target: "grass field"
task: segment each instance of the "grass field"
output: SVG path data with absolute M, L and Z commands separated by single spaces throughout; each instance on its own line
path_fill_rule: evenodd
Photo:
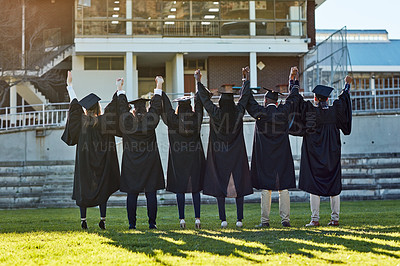
M 245 216 L 243 229 L 237 229 L 235 225 L 236 219 L 235 206 L 231 204 L 227 205 L 227 213 L 228 229 L 221 229 L 216 205 L 202 205 L 202 230 L 194 230 L 194 222 L 192 206 L 186 206 L 186 217 L 187 229 L 179 229 L 176 206 L 159 207 L 157 222 L 159 230 L 148 230 L 146 209 L 142 207 L 138 208 L 138 221 L 136 230 L 127 230 L 128 226 L 125 208 L 109 208 L 107 215 L 107 230 L 101 231 L 98 227 L 99 213 L 97 208 L 89 208 L 88 213 L 88 223 L 89 229 L 86 233 L 80 229 L 79 209 L 66 209 L 0 210 L 0 264 L 108 264 L 195 265 L 203 264 L 209 265 L 278 264 L 341 264 L 345 263 L 369 265 L 400 265 L 400 200 L 395 201 L 370 201 L 342 202 L 340 220 L 341 225 L 337 228 L 322 226 L 318 228 L 307 228 L 303 226 L 310 220 L 309 203 L 291 203 L 291 228 L 283 228 L 280 224 L 278 204 L 274 203 L 271 212 L 271 227 L 264 229 L 253 228 L 260 220 L 260 204 L 245 204 Z M 321 202 L 321 224 L 325 225 L 329 222 L 330 214 L 329 202 Z

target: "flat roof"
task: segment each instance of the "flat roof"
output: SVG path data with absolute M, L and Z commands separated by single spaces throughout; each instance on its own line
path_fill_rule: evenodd
M 387 30 L 383 29 L 364 29 L 366 30 L 360 29 L 347 29 L 347 34 L 388 34 Z M 337 29 L 316 29 L 316 33 L 319 34 L 331 34 L 337 31 Z
M 366 42 L 358 43 L 356 42 L 347 44 L 349 51 L 351 63 L 352 65 L 371 66 L 400 66 L 400 40 L 391 40 L 386 42 Z

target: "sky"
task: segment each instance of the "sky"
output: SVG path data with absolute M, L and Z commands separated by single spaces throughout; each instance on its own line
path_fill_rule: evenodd
M 400 0 L 326 0 L 321 6 L 316 9 L 316 29 L 340 29 L 345 26 L 349 29 L 386 29 L 389 34 L 389 39 L 400 39 Z

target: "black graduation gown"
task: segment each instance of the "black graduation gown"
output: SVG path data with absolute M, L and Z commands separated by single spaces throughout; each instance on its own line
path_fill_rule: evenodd
M 169 148 L 167 176 L 167 186 L 166 190 L 176 193 L 200 192 L 203 187 L 203 183 L 205 167 L 205 157 L 200 135 L 200 131 L 203 117 L 203 107 L 197 94 L 196 93 L 194 111 L 193 115 L 187 114 L 183 114 L 177 115 L 173 109 L 170 101 L 167 95 L 163 92 L 162 98 L 163 100 L 163 120 L 168 127 Z M 185 128 L 188 123 L 191 124 Z M 188 130 L 184 129 L 191 128 Z
M 114 135 L 115 133 L 115 112 L 116 101 L 115 99 L 107 106 L 103 115 L 98 116 L 98 122 L 94 127 L 93 124 L 85 126 L 84 121 L 89 118 L 85 115 L 81 106 L 75 98 L 71 103 L 69 109 L 69 114 L 64 133 L 61 138 L 69 146 L 77 145 L 76 152 L 73 193 L 72 199 L 76 200 L 77 205 L 83 207 L 91 207 L 99 205 L 106 202 L 111 194 L 119 189 L 119 182 L 120 174 Z
M 208 93 L 202 84 L 198 81 L 198 92 L 201 100 L 210 117 L 210 131 L 206 164 L 206 170 L 204 179 L 203 194 L 219 197 L 228 197 L 228 185 L 232 176 L 234 182 L 234 186 L 236 191 L 236 197 L 242 197 L 253 193 L 250 176 L 248 160 L 243 133 L 243 117 L 248 99 L 248 95 L 241 98 L 236 106 L 236 117 L 235 126 L 231 132 L 223 132 L 226 130 L 221 130 L 225 121 L 221 109 L 211 101 Z
M 157 190 L 165 188 L 164 176 L 156 138 L 156 134 L 155 130 L 159 122 L 159 116 L 161 112 L 161 95 L 154 95 L 150 103 L 150 107 L 147 113 L 140 120 L 130 112 L 130 108 L 125 94 L 118 95 L 118 108 L 120 119 L 119 124 L 123 139 L 123 152 L 120 191 L 130 193 L 153 192 Z
M 310 102 L 302 102 L 299 110 L 301 113 L 300 120 L 296 120 L 296 135 L 303 135 L 300 169 L 299 188 L 309 193 L 321 196 L 334 196 L 340 194 L 342 189 L 341 176 L 341 150 L 340 129 L 346 136 L 351 133 L 352 114 L 351 101 L 348 90 L 343 90 L 340 96 L 328 109 L 324 109 L 320 106 L 316 107 Z
M 284 104 L 279 104 L 276 108 L 275 104 L 264 107 L 258 104 L 251 94 L 247 107 L 247 111 L 252 117 L 256 119 L 251 166 L 251 178 L 253 187 L 257 189 L 276 190 L 282 190 L 296 187 L 294 167 L 288 132 L 293 112 L 297 109 L 298 105 L 302 98 L 298 92 L 298 87 L 292 87 L 291 92 Z M 247 82 L 245 89 L 251 93 Z

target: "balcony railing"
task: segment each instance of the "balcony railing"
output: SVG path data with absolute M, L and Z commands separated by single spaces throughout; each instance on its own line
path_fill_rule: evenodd
M 249 20 L 174 20 L 152 19 L 114 19 L 112 18 L 98 19 L 90 19 L 76 20 L 75 25 L 75 37 L 96 37 L 103 36 L 125 37 L 129 36 L 142 37 L 150 36 L 175 37 L 212 37 L 235 36 L 250 36 L 250 29 L 254 24 L 255 36 L 288 37 L 306 38 L 306 20 L 265 20 L 261 19 Z
M 53 103 L 49 104 L 35 105 L 0 108 L 0 131 L 7 131 L 15 129 L 46 127 L 55 127 L 64 126 L 68 115 L 68 111 L 69 103 Z M 359 90 L 351 91 L 353 114 L 372 114 L 389 112 L 392 113 L 400 113 L 400 88 L 395 88 L 393 89 L 365 90 Z M 264 94 L 254 94 L 255 98 L 258 103 L 262 105 L 264 101 Z M 170 95 L 170 97 L 179 97 L 183 95 L 175 93 Z M 214 96 L 212 100 L 217 103 L 219 97 Z M 305 97 L 305 99 L 312 100 L 313 98 L 309 97 Z M 235 98 L 236 102 L 239 98 L 238 95 Z M 209 116 L 205 111 L 205 117 Z M 106 104 L 108 102 L 102 102 L 102 104 Z M 285 97 L 281 98 L 283 102 Z

